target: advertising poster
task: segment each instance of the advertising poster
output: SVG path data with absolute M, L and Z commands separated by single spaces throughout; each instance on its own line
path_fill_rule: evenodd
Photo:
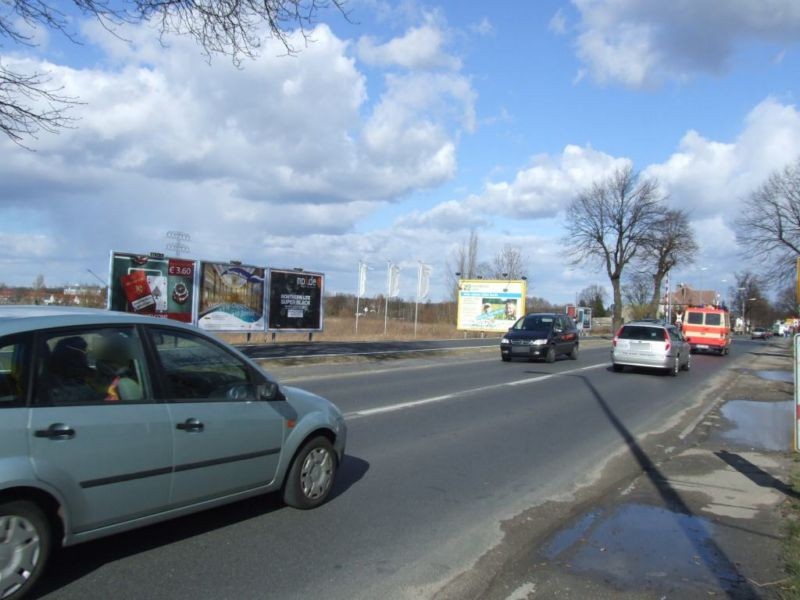
M 269 297 L 268 330 L 299 331 L 321 331 L 323 324 L 323 313 L 322 306 L 324 275 L 320 273 L 314 273 L 302 271 L 269 269 Z
M 459 280 L 457 329 L 464 331 L 505 332 L 515 323 L 517 319 L 525 314 L 526 280 Z
M 201 262 L 198 317 L 198 325 L 205 330 L 246 332 L 263 331 L 265 326 L 264 311 L 264 268 L 231 263 L 223 263 Z
M 112 310 L 145 314 L 152 316 L 168 318 L 189 323 L 193 321 L 193 295 L 196 264 L 191 260 L 164 257 L 160 255 L 140 255 L 125 253 L 112 252 L 111 257 L 108 307 Z

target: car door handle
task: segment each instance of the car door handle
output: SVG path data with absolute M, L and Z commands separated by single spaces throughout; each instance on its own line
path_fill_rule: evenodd
M 63 440 L 75 438 L 75 430 L 66 424 L 60 423 L 55 423 L 50 425 L 47 429 L 36 430 L 34 433 L 35 437 L 42 438 L 47 438 L 57 440 Z
M 204 431 L 204 424 L 195 418 L 190 418 L 185 421 L 176 425 L 176 429 L 183 430 L 189 432 Z

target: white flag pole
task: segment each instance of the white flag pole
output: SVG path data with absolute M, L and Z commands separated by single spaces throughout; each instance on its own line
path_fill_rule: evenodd
M 415 340 L 417 336 L 418 314 L 418 309 L 420 296 L 421 292 L 422 274 L 422 262 L 418 260 L 418 275 L 417 290 L 415 306 L 414 334 Z
M 392 265 L 391 261 L 387 261 L 387 292 L 385 302 L 385 315 L 384 332 L 384 336 L 388 335 L 387 334 L 388 326 L 388 311 L 389 295 L 391 294 L 392 284 Z
M 360 300 L 362 292 L 363 281 L 362 277 L 362 273 L 363 263 L 359 260 L 358 267 L 358 280 L 357 299 L 355 319 L 355 333 L 358 334 L 358 326 L 360 314 Z

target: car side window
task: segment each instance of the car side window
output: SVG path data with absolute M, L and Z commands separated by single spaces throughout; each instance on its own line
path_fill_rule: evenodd
M 24 406 L 27 398 L 27 372 L 29 344 L 26 338 L 22 338 L 18 336 L 13 336 L 9 338 L 0 339 L 0 409 Z
M 172 401 L 195 401 L 200 400 L 223 401 L 245 401 L 255 399 L 254 383 L 250 368 L 239 358 L 205 337 L 183 331 L 157 328 L 152 328 L 151 333 L 153 343 L 163 370 L 166 397 Z
M 106 327 L 102 328 L 51 332 L 44 335 L 37 347 L 37 381 L 36 404 L 46 406 L 81 405 L 142 402 L 149 396 L 145 391 L 144 362 L 141 345 L 133 327 Z

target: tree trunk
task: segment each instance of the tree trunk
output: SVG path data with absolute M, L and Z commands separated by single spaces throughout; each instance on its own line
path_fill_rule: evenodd
M 620 277 L 611 279 L 614 301 L 614 309 L 612 319 L 612 334 L 613 336 L 622 324 L 622 305 L 621 282 Z

